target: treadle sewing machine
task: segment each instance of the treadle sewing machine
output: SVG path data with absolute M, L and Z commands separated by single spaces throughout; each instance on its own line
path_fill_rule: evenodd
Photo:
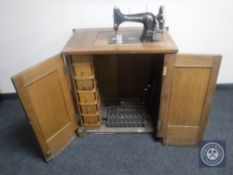
M 18 74 L 12 78 L 14 84 L 40 145 L 46 160 L 51 159 L 68 145 L 76 133 L 81 136 L 85 133 L 142 133 L 149 132 L 155 135 L 168 145 L 197 145 L 202 138 L 206 124 L 216 81 L 221 60 L 221 55 L 180 54 L 174 42 L 168 32 L 164 27 L 164 11 L 161 6 L 157 15 L 148 12 L 135 14 L 123 15 L 118 8 L 114 8 L 114 28 L 99 28 L 75 29 L 72 36 L 65 46 L 61 53 L 41 63 Z M 144 28 L 119 28 L 119 24 L 126 21 L 143 23 Z
M 152 13 L 148 12 L 135 14 L 131 14 L 125 15 L 127 14 L 122 14 L 121 12 L 118 8 L 114 8 L 113 12 L 114 22 L 114 31 L 118 31 L 119 25 L 124 22 L 135 22 L 142 23 L 144 27 L 140 40 L 142 42 L 150 42 L 157 41 L 160 39 L 160 35 L 164 32 L 165 23 L 164 14 L 164 8 L 165 7 L 161 6 L 157 15 L 156 16 Z M 125 39 L 121 39 L 125 36 L 115 34 L 117 35 L 115 36 L 111 36 L 110 41 L 110 43 L 127 43 L 127 38 Z M 137 38 L 133 39 L 136 40 L 137 40 Z

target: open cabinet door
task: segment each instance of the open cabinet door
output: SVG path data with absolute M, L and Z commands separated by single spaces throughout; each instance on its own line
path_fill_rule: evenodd
M 161 97 L 159 124 L 158 132 L 158 136 L 163 138 L 165 143 L 171 145 L 196 145 L 202 139 L 205 127 L 208 119 L 208 115 L 215 87 L 217 77 L 221 60 L 221 56 L 217 55 L 203 55 L 181 54 L 169 54 L 165 56 L 165 62 L 166 72 L 163 78 Z
M 56 155 L 74 138 L 77 127 L 77 122 L 76 122 L 74 106 L 67 78 L 64 72 L 64 63 L 62 57 L 58 55 L 51 58 L 12 77 L 13 82 L 19 97 L 30 122 L 35 133 L 38 141 L 45 157 L 47 161 L 52 158 Z

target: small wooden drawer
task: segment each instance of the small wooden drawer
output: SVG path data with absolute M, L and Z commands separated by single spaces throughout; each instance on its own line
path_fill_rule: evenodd
M 86 77 L 93 76 L 94 74 L 93 66 L 92 57 L 88 56 L 73 56 L 72 59 L 73 70 L 76 77 Z
M 98 98 L 98 91 L 95 87 L 93 90 L 89 91 L 78 90 L 78 93 L 79 99 L 81 103 L 94 103 Z
M 84 123 L 85 128 L 88 129 L 98 129 L 100 126 L 100 121 L 99 123 L 93 124 L 88 124 Z
M 93 75 L 92 64 L 90 63 L 85 63 L 80 64 L 73 64 L 73 68 L 75 76 L 80 77 L 86 77 L 91 76 Z
M 95 114 L 82 114 L 83 120 L 85 125 L 86 124 L 98 124 L 99 122 L 99 114 L 97 113 Z
M 81 110 L 83 114 L 95 114 L 99 111 L 100 107 L 100 97 L 99 100 L 94 102 L 95 103 L 80 103 Z
M 92 79 L 76 79 L 76 85 L 78 90 L 90 90 L 94 89 L 95 85 L 94 84 L 94 78 L 90 78 Z
M 97 112 L 98 110 L 97 105 L 81 105 L 82 114 L 83 113 L 88 114 L 92 114 Z

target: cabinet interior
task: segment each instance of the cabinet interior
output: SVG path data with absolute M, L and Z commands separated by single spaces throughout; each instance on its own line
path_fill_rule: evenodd
M 84 125 L 88 132 L 152 132 L 158 119 L 161 86 L 163 70 L 164 56 L 163 54 L 112 54 L 110 55 L 75 56 L 72 56 L 72 64 L 75 82 L 76 91 L 79 108 Z M 87 102 L 83 101 L 83 95 L 90 93 L 94 93 L 94 98 L 88 97 Z M 91 72 L 87 72 L 89 68 Z M 88 105 L 88 109 L 84 108 Z M 80 73 L 80 71 L 85 70 Z

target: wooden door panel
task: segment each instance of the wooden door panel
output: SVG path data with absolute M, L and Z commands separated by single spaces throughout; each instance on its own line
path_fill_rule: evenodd
M 35 81 L 25 86 L 28 92 L 28 95 L 31 103 L 33 107 L 35 113 L 35 117 L 36 117 L 46 139 L 48 139 L 70 122 L 66 107 L 65 101 L 63 96 L 61 95 L 62 89 L 59 77 L 59 73 L 56 71 L 54 71 Z M 46 89 L 44 86 L 46 83 Z M 54 97 L 56 97 L 56 100 L 54 100 Z M 56 120 L 56 122 L 53 121 Z
M 74 136 L 74 132 L 77 128 L 77 123 L 76 121 L 74 107 L 67 79 L 64 73 L 64 64 L 62 58 L 59 56 L 55 56 L 40 64 L 33 67 L 13 77 L 12 79 L 18 94 L 34 130 L 41 147 L 46 159 L 48 160 L 52 158 L 70 142 Z
M 161 127 L 158 132 L 158 136 L 163 137 L 165 143 L 173 145 L 193 145 L 198 143 L 202 137 L 207 122 L 209 109 L 210 109 L 211 101 L 213 95 L 220 64 L 221 60 L 221 56 L 217 55 L 202 55 L 182 54 L 174 55 L 165 55 L 165 65 L 167 68 L 167 74 L 164 76 L 162 84 L 160 111 L 159 121 L 161 122 Z
M 175 68 L 174 72 L 173 81 L 172 85 L 171 100 L 170 104 L 168 125 L 172 125 L 193 126 L 199 126 L 200 117 L 202 112 L 202 107 L 204 103 L 207 88 L 209 81 L 209 77 L 211 70 L 207 68 L 185 68 Z
M 198 134 L 199 128 L 200 127 L 190 126 L 185 126 L 187 127 L 181 126 L 177 126 L 173 125 L 173 126 L 170 125 L 167 130 L 167 135 L 166 144 L 173 145 L 183 145 L 181 144 L 190 145 L 195 145 L 196 143 L 196 139 Z

